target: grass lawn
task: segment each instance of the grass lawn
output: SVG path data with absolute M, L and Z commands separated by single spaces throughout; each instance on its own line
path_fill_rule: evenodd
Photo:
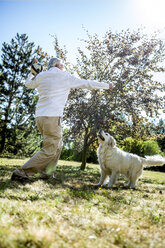
M 59 165 L 56 174 L 57 180 L 53 179 L 45 180 L 37 180 L 32 183 L 23 184 L 16 182 L 10 181 L 11 174 L 14 169 L 24 164 L 25 160 L 8 159 L 0 158 L 0 248 L 26 248 L 87 248 L 113 248 L 117 247 L 130 248 L 165 248 L 165 173 L 149 171 L 144 171 L 142 179 L 138 183 L 136 191 L 123 188 L 123 177 L 118 181 L 113 190 L 108 190 L 104 188 L 95 189 L 92 185 L 99 181 L 99 165 L 88 165 L 85 171 L 79 171 L 80 164 L 76 162 L 59 161 Z

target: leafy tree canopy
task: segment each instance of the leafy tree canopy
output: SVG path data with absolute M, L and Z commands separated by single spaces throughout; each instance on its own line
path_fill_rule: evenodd
M 97 132 L 100 128 L 104 128 L 118 139 L 122 139 L 128 136 L 137 137 L 145 137 L 150 135 L 150 131 L 148 127 L 150 118 L 153 117 L 159 117 L 159 110 L 164 108 L 165 98 L 159 96 L 157 92 L 163 92 L 164 88 L 163 83 L 155 80 L 153 76 L 155 72 L 164 72 L 165 68 L 160 63 L 164 61 L 165 55 L 165 47 L 163 41 L 157 38 L 156 33 L 150 38 L 139 30 L 131 32 L 130 30 L 122 31 L 118 33 L 113 33 L 110 29 L 101 40 L 97 34 L 91 36 L 87 30 L 87 39 L 83 40 L 85 49 L 78 49 L 77 63 L 73 67 L 67 60 L 67 51 L 60 48 L 56 36 L 55 39 L 55 49 L 57 53 L 64 61 L 67 69 L 85 79 L 91 79 L 108 83 L 112 82 L 114 86 L 113 91 L 94 91 L 90 92 L 87 90 L 72 90 L 65 111 L 65 120 L 70 128 L 70 135 L 76 140 L 78 145 L 83 152 L 82 163 L 82 169 L 85 169 L 86 155 L 89 148 L 94 145 L 97 138 Z

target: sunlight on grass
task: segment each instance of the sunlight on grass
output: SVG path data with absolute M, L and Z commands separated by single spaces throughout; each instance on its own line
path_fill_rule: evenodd
M 165 173 L 144 171 L 142 179 L 140 179 L 136 190 L 126 190 L 123 186 L 123 177 L 118 181 L 113 190 L 108 190 L 104 188 L 95 189 L 92 185 L 98 182 L 99 178 L 99 165 L 88 164 L 85 171 L 79 171 L 80 163 L 74 162 L 60 161 L 57 169 L 56 176 L 57 180 L 51 179 L 46 181 L 38 180 L 32 183 L 24 184 L 10 181 L 10 177 L 12 172 L 15 168 L 24 164 L 26 160 L 6 159 L 0 159 L 1 164 L 0 169 L 0 248 L 30 247 L 36 248 L 73 247 L 78 248 L 83 247 L 96 248 L 112 247 L 145 248 L 152 247 L 161 248 L 165 247 L 164 227 L 165 225 Z

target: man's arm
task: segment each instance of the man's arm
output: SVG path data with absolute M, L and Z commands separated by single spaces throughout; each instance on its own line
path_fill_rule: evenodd
M 27 81 L 26 79 L 25 85 L 27 88 L 34 89 L 36 88 L 36 79 L 32 73 L 31 72 L 28 76 Z
M 113 87 L 112 84 L 102 83 L 104 82 L 99 82 L 91 80 L 80 79 L 70 74 L 69 73 L 69 77 L 68 79 L 70 84 L 70 88 L 85 88 L 90 90 L 95 89 L 108 89 L 112 90 Z

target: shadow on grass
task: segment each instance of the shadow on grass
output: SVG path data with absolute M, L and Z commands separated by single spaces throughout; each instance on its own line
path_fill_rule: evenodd
M 45 183 L 64 188 L 68 188 L 72 189 L 73 188 L 77 189 L 81 187 L 81 185 L 88 184 L 94 184 L 98 182 L 100 175 L 99 171 L 96 169 L 88 168 L 87 167 L 85 171 L 81 171 L 78 167 L 73 166 L 69 166 L 63 165 L 65 166 L 58 166 L 55 175 L 55 179 L 51 179 L 43 180 L 44 181 Z M 7 166 L 0 166 L 0 191 L 4 190 L 8 188 L 19 188 L 21 185 L 32 184 L 39 180 L 42 180 L 38 177 L 33 176 L 34 182 L 26 182 L 12 181 L 10 180 L 12 173 L 18 166 L 9 165 Z
M 165 185 L 165 183 L 163 182 L 158 181 L 160 180 L 150 179 L 143 178 L 141 181 L 144 183 L 155 184 Z
M 106 194 L 107 198 L 112 190 L 115 192 L 124 191 L 129 190 L 124 187 L 124 182 L 122 177 L 113 189 L 101 188 L 96 188 L 94 185 L 98 182 L 100 177 L 100 173 L 98 169 L 91 168 L 87 167 L 85 171 L 80 171 L 79 167 L 62 165 L 58 166 L 55 175 L 56 179 L 41 180 L 46 184 L 52 186 L 59 189 L 66 189 L 72 197 L 77 198 L 92 199 L 94 192 L 98 194 L 102 194 L 103 190 L 107 192 Z M 36 182 L 41 179 L 37 177 L 34 177 L 34 182 L 22 182 L 12 181 L 8 178 L 10 178 L 13 171 L 18 166 L 0 166 L 0 193 L 8 189 L 17 189 L 27 184 L 32 184 Z M 145 183 L 156 184 L 152 179 L 141 179 L 141 183 L 145 186 L 138 185 L 135 191 L 144 192 L 148 192 Z M 39 198 L 35 196 L 32 196 L 32 201 L 38 200 Z M 163 189 L 157 185 L 156 191 L 160 191 Z M 19 199 L 22 199 L 21 195 Z M 13 200 L 14 198 L 16 196 L 13 196 Z M 18 195 L 16 198 L 18 199 Z
M 3 174 L 8 174 L 8 172 L 11 172 L 12 173 L 14 169 L 15 169 L 19 166 L 12 165 L 14 166 L 10 166 L 4 165 L 5 166 L 0 166 L 0 176 L 4 175 L 2 174 L 5 173 Z

